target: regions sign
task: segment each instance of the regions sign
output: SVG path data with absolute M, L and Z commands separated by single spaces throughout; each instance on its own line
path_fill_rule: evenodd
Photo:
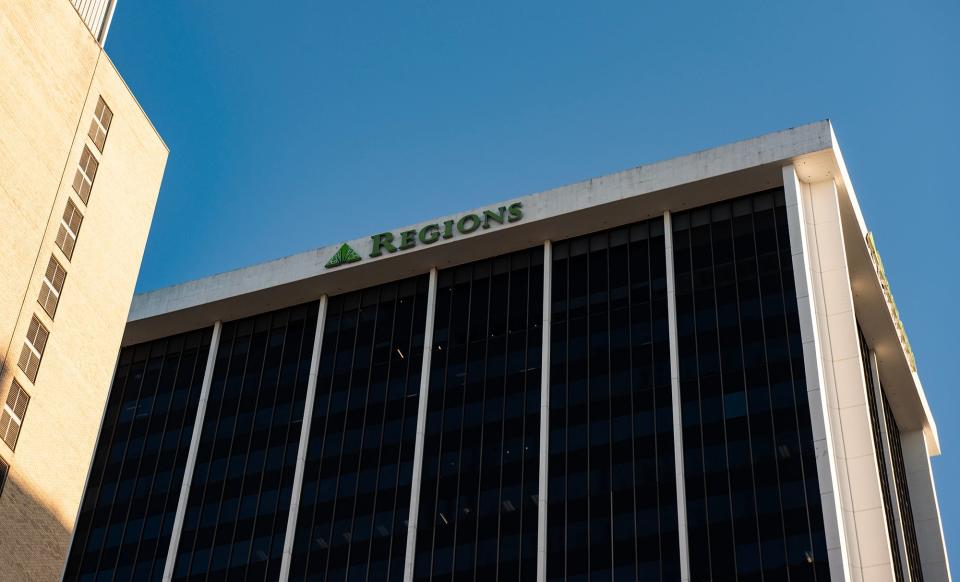
M 484 210 L 478 214 L 472 213 L 464 215 L 457 220 L 447 220 L 441 223 L 428 224 L 416 229 L 401 231 L 399 233 L 387 232 L 372 235 L 369 257 L 380 257 L 385 253 L 390 254 L 411 249 L 418 245 L 430 245 L 441 239 L 449 239 L 459 235 L 468 235 L 480 229 L 488 229 L 495 225 L 516 222 L 523 218 L 522 202 L 515 202 L 506 206 L 501 206 L 494 210 Z M 360 254 L 347 244 L 342 244 L 326 264 L 327 269 L 362 260 Z

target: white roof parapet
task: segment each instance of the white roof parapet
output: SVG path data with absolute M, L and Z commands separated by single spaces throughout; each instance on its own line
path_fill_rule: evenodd
M 834 142 L 829 120 L 805 125 L 592 179 L 510 200 L 522 203 L 525 214 L 522 221 L 448 240 L 440 240 L 429 246 L 419 246 L 403 253 L 372 258 L 329 271 L 324 269 L 325 261 L 340 247 L 338 243 L 294 255 L 143 293 L 134 297 L 129 317 L 131 322 L 147 319 L 311 278 L 358 269 L 376 262 L 398 259 L 403 256 L 437 251 L 475 239 L 502 237 L 510 231 L 530 230 L 532 225 L 624 200 L 664 191 L 742 171 L 774 164 L 830 149 Z M 395 230 L 399 232 L 456 219 L 463 214 L 455 214 Z M 698 205 L 697 201 L 673 201 L 671 211 Z M 370 242 L 369 236 L 347 242 L 352 248 L 364 248 Z M 623 223 L 635 221 L 637 217 L 627 217 Z M 663 212 L 659 206 L 651 215 Z M 482 208 L 467 212 L 482 213 Z M 617 217 L 610 217 L 612 227 Z

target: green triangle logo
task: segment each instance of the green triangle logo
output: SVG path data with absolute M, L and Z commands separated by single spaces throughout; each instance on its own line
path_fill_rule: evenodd
M 336 253 L 332 256 L 326 264 L 324 268 L 331 268 L 354 262 L 361 260 L 361 256 L 354 251 L 348 244 L 344 243 L 340 247 Z

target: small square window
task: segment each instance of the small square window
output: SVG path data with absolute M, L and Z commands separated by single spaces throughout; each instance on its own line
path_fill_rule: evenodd
M 84 146 L 72 186 L 74 190 L 85 204 L 88 204 L 91 189 L 99 167 L 99 163 L 88 147 Z
M 30 398 L 27 393 L 18 382 L 14 380 L 8 393 L 3 409 L 0 413 L 0 438 L 8 445 L 11 450 L 15 450 L 23 421 L 26 413 Z
M 68 260 L 71 260 L 73 254 L 83 217 L 79 210 L 72 200 L 68 199 L 66 207 L 59 228 L 56 243 Z
M 97 104 L 94 117 L 89 128 L 88 135 L 100 152 L 103 152 L 105 141 L 114 115 L 101 96 Z
M 54 318 L 62 289 L 65 282 L 66 272 L 62 265 L 51 255 L 38 297 L 38 302 L 52 319 Z
M 34 315 L 31 321 L 18 363 L 18 367 L 23 371 L 32 382 L 35 382 L 39 367 L 46 344 L 49 337 L 49 332 L 43 325 L 35 315 Z

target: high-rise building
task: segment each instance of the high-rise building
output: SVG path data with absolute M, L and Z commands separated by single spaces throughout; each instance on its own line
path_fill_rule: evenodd
M 54 580 L 60 576 L 84 487 L 166 160 L 168 150 L 102 48 L 114 4 L 111 0 L 17 0 L 0 2 L 0 215 L 0 513 L 0 580 Z
M 937 433 L 872 235 L 867 228 L 829 122 L 819 122 L 139 295 L 133 301 L 65 573 L 66 580 L 485 580 L 763 580 L 944 581 L 950 578 L 929 457 L 940 454 Z

